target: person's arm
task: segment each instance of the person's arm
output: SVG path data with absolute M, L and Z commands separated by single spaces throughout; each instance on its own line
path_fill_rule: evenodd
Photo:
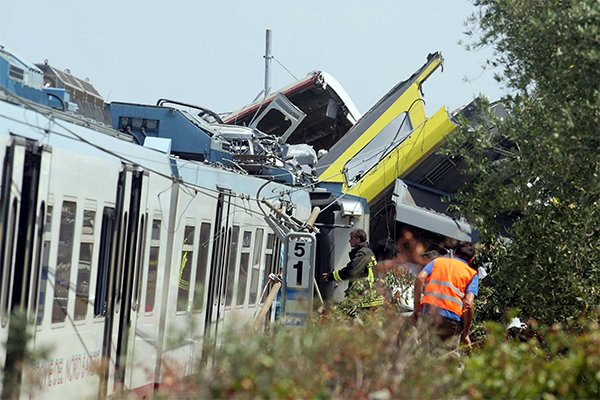
M 420 314 L 420 306 L 421 298 L 425 282 L 428 276 L 427 271 L 423 270 L 418 273 L 418 274 L 415 280 L 414 291 L 414 305 L 412 318 L 415 323 L 418 319 Z
M 472 346 L 469 335 L 469 331 L 474 314 L 474 301 L 475 295 L 472 293 L 467 293 L 465 296 L 463 306 L 463 313 L 462 317 L 463 321 L 463 330 L 461 339 L 462 343 L 466 345 L 467 351 L 471 350 Z
M 477 273 L 468 285 L 465 291 L 465 297 L 463 305 L 463 326 L 462 341 L 467 347 L 467 351 L 470 351 L 472 347 L 469 335 L 469 331 L 470 327 L 474 314 L 474 298 L 478 295 L 479 277 Z
M 364 252 L 360 251 L 356 253 L 354 258 L 350 260 L 346 266 L 339 270 L 334 271 L 330 273 L 323 273 L 322 277 L 324 281 L 329 282 L 338 281 L 342 281 L 354 276 L 353 274 L 357 267 L 361 262 L 364 256 Z

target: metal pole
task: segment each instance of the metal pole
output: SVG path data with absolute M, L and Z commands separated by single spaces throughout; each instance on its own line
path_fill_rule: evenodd
M 254 328 L 257 329 L 259 328 L 265 318 L 268 311 L 271 307 L 276 298 L 278 292 L 282 286 L 282 282 L 275 282 L 263 306 L 254 322 Z
M 265 61 L 265 81 L 264 93 L 265 99 L 270 91 L 271 87 L 271 69 L 272 51 L 272 47 L 271 43 L 272 39 L 272 32 L 269 28 L 266 31 L 266 38 Z

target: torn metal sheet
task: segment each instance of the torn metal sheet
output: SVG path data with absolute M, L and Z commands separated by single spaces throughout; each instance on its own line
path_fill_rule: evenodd
M 478 237 L 478 232 L 473 230 L 467 221 L 452 218 L 439 211 L 447 207 L 441 201 L 439 194 L 425 191 L 413 186 L 409 191 L 409 185 L 401 179 L 397 179 L 395 184 L 393 200 L 396 206 L 396 221 L 448 237 L 463 241 L 476 242 Z
M 404 175 L 434 152 L 447 134 L 457 127 L 449 118 L 445 106 L 427 119 L 421 95 L 421 84 L 436 70 L 442 66 L 443 58 L 439 52 L 429 55 L 426 63 L 407 80 L 397 85 L 360 119 L 347 134 L 330 149 L 329 153 L 320 159 L 317 168 L 317 174 L 321 181 L 343 183 L 343 192 L 366 198 L 369 203 L 377 199 L 386 188 L 394 183 L 395 179 Z
M 250 124 L 250 128 L 257 129 L 267 134 L 280 137 L 282 142 L 285 142 L 307 115 L 292 103 L 282 94 L 278 93 L 275 97 L 254 121 Z
M 247 126 L 254 120 L 256 115 L 264 111 L 279 94 L 284 96 L 306 115 L 296 129 L 287 134 L 286 143 L 291 144 L 305 143 L 313 146 L 316 151 L 323 149 L 328 150 L 360 119 L 361 115 L 357 108 L 341 85 L 328 73 L 321 71 L 313 71 L 303 78 L 271 94 L 265 99 L 261 98 L 248 105 L 223 117 L 224 124 Z M 268 131 L 271 127 L 263 124 L 262 128 Z
M 403 179 L 438 190 L 450 193 L 456 193 L 470 178 L 464 174 L 465 163 L 460 156 L 454 156 L 450 157 L 440 154 L 432 154 L 416 166 L 407 174 L 402 177 Z M 472 123 L 478 125 L 478 120 L 481 116 L 477 109 L 477 104 L 479 100 L 476 99 L 465 107 L 453 113 L 453 119 L 460 115 L 466 118 Z M 500 159 L 503 155 L 503 149 L 509 147 L 505 140 L 500 140 L 497 146 L 486 155 L 492 162 Z M 492 105 L 492 110 L 498 118 L 503 118 L 507 115 L 505 109 L 499 104 Z M 464 142 L 463 147 L 468 148 L 473 147 L 469 144 Z M 493 135 L 495 128 L 490 128 Z M 487 124 L 491 127 L 489 121 L 485 120 Z

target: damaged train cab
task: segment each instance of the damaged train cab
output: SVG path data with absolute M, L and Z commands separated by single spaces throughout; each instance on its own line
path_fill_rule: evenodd
M 311 195 L 313 206 L 325 207 L 315 224 L 322 228 L 319 237 L 321 266 L 329 264 L 329 268 L 340 269 L 347 261 L 348 244 L 339 229 L 348 227 L 352 222 L 366 218 L 371 245 L 380 261 L 398 252 L 398 243 L 408 231 L 413 239 L 421 242 L 425 250 L 444 253 L 453 240 L 476 240 L 476 234 L 466 221 L 453 218 L 446 214 L 447 205 L 441 201 L 443 197 L 457 191 L 465 179 L 461 172 L 460 160 L 443 157 L 435 153 L 447 135 L 457 127 L 456 117 L 459 113 L 468 118 L 475 118 L 475 107 L 474 103 L 452 113 L 443 107 L 431 116 L 426 115 L 422 95 L 424 82 L 443 65 L 441 53 L 428 54 L 426 63 L 409 78 L 395 86 L 365 114 L 356 119 L 358 111 L 336 81 L 328 82 L 326 73 L 310 74 L 305 78 L 276 92 L 264 101 L 258 101 L 224 118 L 225 123 L 243 125 L 251 119 L 249 110 L 255 112 L 265 109 L 273 98 L 285 95 L 296 108 L 306 116 L 293 132 L 286 132 L 285 139 L 289 142 L 304 142 L 314 145 L 320 153 L 313 170 L 317 178 L 316 188 Z M 327 297 L 339 302 L 347 285 L 342 282 L 335 285 L 321 283 L 319 287 Z M 263 122 L 263 128 L 276 131 L 279 125 Z M 360 200 L 351 206 L 351 199 Z M 331 112 L 332 103 L 336 111 Z M 338 234 L 331 234 L 337 228 Z

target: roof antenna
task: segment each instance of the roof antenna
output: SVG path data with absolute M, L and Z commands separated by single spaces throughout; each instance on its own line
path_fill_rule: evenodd
M 271 45 L 272 37 L 272 32 L 269 28 L 266 31 L 266 43 L 265 54 L 264 59 L 265 57 L 265 77 L 264 96 L 265 100 L 271 89 L 271 70 L 272 50 L 272 43 Z

